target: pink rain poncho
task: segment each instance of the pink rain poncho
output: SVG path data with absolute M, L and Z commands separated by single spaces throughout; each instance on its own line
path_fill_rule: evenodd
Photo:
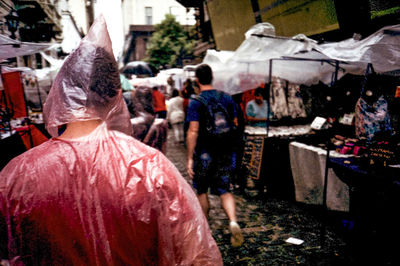
M 209 229 L 207 221 L 192 189 L 169 160 L 160 152 L 147 146 L 130 136 L 132 128 L 126 106 L 122 98 L 117 67 L 111 51 L 111 42 L 108 35 L 104 18 L 100 15 L 78 48 L 68 57 L 55 80 L 45 105 L 44 113 L 47 129 L 55 137 L 13 159 L 0 173 L 0 260 L 4 259 L 14 264 L 39 265 L 222 265 L 221 255 Z M 89 135 L 67 140 L 57 137 L 57 128 L 61 125 L 76 121 L 83 121 L 101 119 L 102 123 Z

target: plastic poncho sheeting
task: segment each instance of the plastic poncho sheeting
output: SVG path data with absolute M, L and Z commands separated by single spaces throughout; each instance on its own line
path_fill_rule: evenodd
M 76 50 L 68 56 L 55 79 L 45 104 L 43 113 L 47 131 L 55 138 L 58 134 L 58 127 L 71 122 L 97 119 L 101 119 L 107 123 L 108 128 L 120 131 L 130 135 L 132 134 L 132 127 L 128 110 L 122 96 L 120 78 L 118 70 L 118 66 L 113 56 L 111 39 L 108 34 L 105 20 L 103 18 L 96 21 L 92 26 L 88 34 L 84 37 Z
M 77 78 L 85 85 L 89 78 L 80 76 L 76 70 L 72 71 L 71 58 L 65 64 L 57 77 L 47 102 L 47 121 L 52 127 L 78 119 L 106 118 L 96 129 L 87 136 L 71 139 L 53 138 L 13 159 L 0 173 L 0 259 L 8 260 L 11 264 L 42 265 L 222 265 L 221 255 L 210 231 L 207 220 L 203 214 L 197 198 L 189 184 L 183 178 L 175 167 L 163 154 L 118 130 L 111 130 L 108 122 L 121 117 L 111 105 L 119 104 L 119 92 L 100 106 L 93 106 L 95 96 L 85 88 L 76 87 L 71 91 L 67 84 L 77 84 L 70 81 Z M 97 40 L 104 44 L 106 32 L 104 19 L 100 17 L 95 22 L 88 35 L 77 50 L 77 55 L 87 55 L 79 61 L 90 62 L 99 58 L 94 53 L 97 44 L 87 41 L 97 33 Z M 87 68 L 76 66 L 82 74 L 91 72 L 91 64 L 86 64 Z M 114 71 L 103 72 L 103 78 L 107 79 Z M 77 114 L 66 109 L 68 105 L 73 110 L 78 107 Z
M 139 86 L 130 96 L 128 108 L 132 115 L 131 122 L 133 126 L 133 137 L 152 147 L 153 147 L 165 153 L 166 151 L 166 146 L 168 127 L 168 121 L 165 119 L 155 118 L 153 107 L 153 101 L 152 88 L 145 86 Z

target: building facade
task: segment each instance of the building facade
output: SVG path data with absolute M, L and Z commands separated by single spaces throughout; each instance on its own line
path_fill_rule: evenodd
M 77 28 L 83 35 L 86 35 L 90 27 L 93 22 L 93 14 L 93 5 L 93 1 L 79 0 L 61 0 L 64 2 L 64 6 L 63 11 L 65 12 L 69 12 L 72 18 L 73 18 Z
M 123 19 L 125 38 L 124 58 L 123 59 L 124 63 L 143 60 L 146 56 L 146 50 L 147 44 L 154 31 L 154 25 L 159 23 L 164 20 L 166 14 L 171 14 L 175 16 L 177 21 L 182 25 L 187 26 L 196 24 L 194 13 L 196 11 L 192 8 L 187 8 L 181 5 L 178 1 L 170 0 L 156 1 L 158 0 L 123 0 L 122 5 Z
M 342 0 L 286 0 L 282 1 L 272 0 L 207 0 L 203 1 L 191 0 L 177 0 L 186 7 L 195 7 L 206 10 L 211 24 L 211 36 L 208 42 L 214 42 L 217 50 L 236 50 L 245 38 L 245 32 L 252 26 L 258 23 L 267 22 L 275 26 L 276 35 L 290 37 L 300 33 L 319 41 L 336 41 L 351 37 L 356 34 L 361 38 L 369 35 L 385 25 L 400 24 L 400 2 L 396 0 L 354 0 L 350 1 Z M 207 20 L 200 16 L 198 20 L 200 24 L 199 31 L 205 31 Z
M 59 0 L 11 0 L 0 0 L 0 34 L 10 37 L 18 41 L 27 42 L 39 43 L 43 42 L 48 43 L 54 43 L 62 41 L 62 31 L 61 16 L 57 8 L 58 8 Z M 27 66 L 35 69 L 49 66 L 49 62 L 45 61 L 39 53 L 31 55 L 9 59 L 11 65 L 20 66 Z M 6 18 L 12 15 L 15 24 L 11 33 L 10 28 L 7 24 L 10 20 Z M 57 50 L 46 52 L 52 56 L 56 56 Z

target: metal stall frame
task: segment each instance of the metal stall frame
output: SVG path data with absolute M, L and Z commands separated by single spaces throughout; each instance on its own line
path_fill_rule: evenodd
M 331 84 L 329 85 L 333 86 L 337 82 L 338 78 L 339 64 L 342 63 L 346 63 L 338 60 L 330 59 L 317 59 L 303 58 L 285 57 L 280 58 L 274 58 L 269 60 L 269 77 L 268 88 L 269 92 L 267 121 L 266 130 L 266 134 L 268 138 L 269 132 L 269 127 L 270 121 L 269 117 L 270 109 L 270 94 L 272 78 L 273 67 L 273 61 L 312 61 L 316 62 L 327 63 L 334 66 L 335 70 L 332 75 Z M 328 178 L 330 150 L 330 145 L 329 128 L 326 133 L 328 133 L 326 147 L 327 151 L 326 158 L 324 175 L 323 198 L 322 207 L 323 211 L 327 211 L 327 190 Z M 322 223 L 320 236 L 321 240 L 321 245 L 325 244 L 325 231 L 326 229 L 324 223 Z M 369 68 L 369 64 L 367 70 L 367 72 Z

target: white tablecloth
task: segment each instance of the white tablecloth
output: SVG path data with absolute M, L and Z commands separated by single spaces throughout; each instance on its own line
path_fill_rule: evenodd
M 323 192 L 325 172 L 326 156 L 326 150 L 316 147 L 297 142 L 291 142 L 289 146 L 290 160 L 292 175 L 294 180 L 296 201 L 308 204 L 322 205 L 323 201 Z M 349 212 L 349 187 L 336 176 L 333 170 L 330 167 L 328 171 L 327 198 L 327 207 L 329 210 Z M 330 151 L 330 157 L 347 157 L 349 156 L 340 154 L 335 151 Z
M 305 135 L 311 132 L 311 125 L 294 125 L 292 126 L 270 126 L 268 129 L 268 137 L 274 137 L 293 136 Z M 266 135 L 267 128 L 263 127 L 262 127 L 245 126 L 245 133 L 249 135 Z

